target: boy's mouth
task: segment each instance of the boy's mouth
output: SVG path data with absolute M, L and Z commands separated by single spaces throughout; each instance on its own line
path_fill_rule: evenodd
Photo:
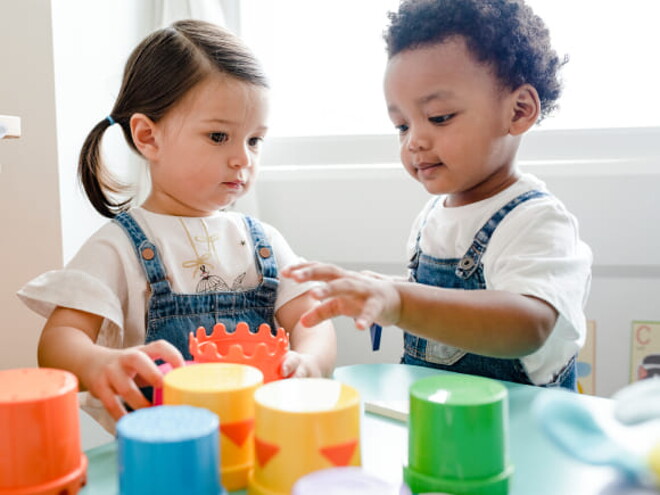
M 436 167 L 438 167 L 444 165 L 440 162 L 436 163 L 422 163 L 415 165 L 415 169 L 422 171 Z
M 420 163 L 414 165 L 417 175 L 423 178 L 427 178 L 431 176 L 435 170 L 445 165 L 441 162 L 436 163 Z

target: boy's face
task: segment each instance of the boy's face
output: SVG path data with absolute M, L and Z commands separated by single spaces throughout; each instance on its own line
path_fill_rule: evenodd
M 505 188 L 517 179 L 513 161 L 520 137 L 509 133 L 512 120 L 515 116 L 515 100 L 513 93 L 502 88 L 489 66 L 478 63 L 468 49 L 463 39 L 457 36 L 442 43 L 398 53 L 389 60 L 385 74 L 384 89 L 390 118 L 400 134 L 400 155 L 406 170 L 432 194 L 447 194 L 446 206 L 459 206 L 475 202 L 489 197 Z

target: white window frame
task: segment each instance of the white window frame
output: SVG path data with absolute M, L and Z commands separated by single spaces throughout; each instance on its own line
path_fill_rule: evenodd
M 538 166 L 563 165 L 565 170 L 580 167 L 580 173 L 609 174 L 657 170 L 660 175 L 660 127 L 638 128 L 578 129 L 556 130 L 534 130 L 524 136 L 517 162 L 522 166 Z M 386 167 L 399 164 L 398 137 L 394 135 L 355 135 L 351 136 L 322 136 L 280 137 L 267 139 L 264 147 L 262 165 L 269 167 L 290 167 L 311 166 L 348 168 L 361 165 L 379 165 Z

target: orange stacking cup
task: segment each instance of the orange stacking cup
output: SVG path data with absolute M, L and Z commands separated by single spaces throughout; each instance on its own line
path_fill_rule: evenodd
M 87 459 L 81 449 L 78 404 L 78 381 L 74 375 L 66 371 L 43 368 L 0 370 L 0 495 L 56 495 L 77 493 L 86 481 Z
M 217 414 L 220 419 L 219 449 L 220 453 L 220 471 L 223 487 L 230 491 L 242 489 L 247 486 L 248 474 L 252 468 L 254 460 L 254 426 L 255 416 L 254 393 L 263 383 L 263 373 L 255 367 L 240 364 L 228 363 L 200 363 L 177 368 L 169 372 L 163 379 L 163 404 L 168 405 L 188 405 L 207 409 Z

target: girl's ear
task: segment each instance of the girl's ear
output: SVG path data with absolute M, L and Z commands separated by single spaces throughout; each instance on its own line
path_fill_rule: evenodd
M 155 158 L 158 151 L 158 142 L 156 138 L 156 125 L 150 118 L 143 114 L 139 113 L 134 113 L 130 119 L 130 125 L 133 142 L 138 150 L 147 160 L 151 160 Z
M 531 84 L 524 84 L 513 91 L 511 96 L 513 104 L 512 109 L 512 117 L 510 123 L 509 133 L 512 135 L 521 135 L 532 127 L 537 121 L 539 117 L 541 109 L 541 105 L 537 90 Z

